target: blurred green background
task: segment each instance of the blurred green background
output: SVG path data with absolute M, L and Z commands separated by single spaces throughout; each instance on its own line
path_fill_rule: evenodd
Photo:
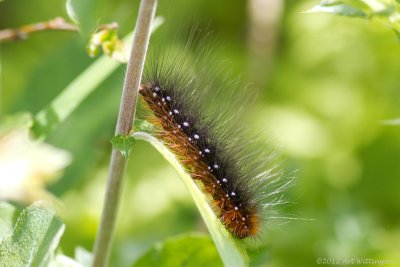
M 251 252 L 254 266 L 315 266 L 317 258 L 335 258 L 339 259 L 366 258 L 393 260 L 400 260 L 400 126 L 385 125 L 381 121 L 400 117 L 400 46 L 396 35 L 386 26 L 359 19 L 353 19 L 323 14 L 305 14 L 317 1 L 250 0 L 246 1 L 176 0 L 172 2 L 161 0 L 157 11 L 166 20 L 156 33 L 195 22 L 199 27 L 211 30 L 216 43 L 224 47 L 218 54 L 219 59 L 228 61 L 234 73 L 241 73 L 243 79 L 258 96 L 255 107 L 249 115 L 249 124 L 262 130 L 263 136 L 283 152 L 285 172 L 296 172 L 296 183 L 285 195 L 294 203 L 287 208 L 289 214 L 294 217 L 313 220 L 291 220 L 277 227 L 273 227 L 262 236 L 264 244 Z M 47 188 L 62 202 L 59 213 L 67 226 L 60 247 L 68 255 L 73 255 L 75 247 L 79 245 L 91 251 L 97 229 L 104 193 L 111 146 L 109 141 L 113 135 L 125 69 L 123 65 L 78 107 L 68 119 L 49 136 L 48 142 L 71 153 L 72 161 L 61 177 Z M 116 232 L 111 266 L 128 266 L 154 243 L 191 231 L 206 232 L 200 216 L 183 184 L 175 172 L 150 145 L 137 141 L 129 162 Z M 1 116 L 27 111 L 36 113 L 53 99 L 70 82 L 95 60 L 88 57 L 85 50 L 86 42 L 75 32 L 42 32 L 32 35 L 25 41 L 0 43 L 1 69 Z M 64 0 L 5 0 L 0 3 L 0 29 L 15 27 L 60 16 L 67 18 Z M 100 23 L 118 22 L 121 37 L 132 30 L 137 15 L 138 1 L 119 0 L 113 1 L 102 0 L 95 11 Z

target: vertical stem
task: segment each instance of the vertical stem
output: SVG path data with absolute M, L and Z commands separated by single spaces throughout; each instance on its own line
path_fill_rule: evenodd
M 250 79 L 255 82 L 255 87 L 260 88 L 264 88 L 269 79 L 271 67 L 274 60 L 274 53 L 276 50 L 279 37 L 280 19 L 281 21 L 284 8 L 284 0 L 248 0 L 249 29 L 248 34 L 248 46 L 250 59 L 249 63 L 250 63 L 248 71 L 250 75 Z
M 131 130 L 135 114 L 138 90 L 141 80 L 147 48 L 150 36 L 151 24 L 154 18 L 157 0 L 142 0 L 140 5 L 138 17 L 136 25 L 134 39 L 128 64 L 124 83 L 116 131 L 116 135 L 120 134 L 127 135 Z M 125 170 L 126 160 L 119 151 L 113 149 L 111 157 L 110 168 L 101 221 L 95 243 L 94 252 L 93 267 L 102 267 L 107 266 L 113 237 L 119 202 L 123 175 Z

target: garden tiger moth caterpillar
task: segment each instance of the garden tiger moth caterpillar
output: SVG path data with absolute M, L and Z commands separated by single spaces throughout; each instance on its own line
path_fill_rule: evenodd
M 265 212 L 273 206 L 284 203 L 281 193 L 291 182 L 283 182 L 277 178 L 281 175 L 276 169 L 276 155 L 269 149 L 259 145 L 246 127 L 246 122 L 239 119 L 248 106 L 249 97 L 238 90 L 238 82 L 227 79 L 221 78 L 224 74 L 223 68 L 219 68 L 209 61 L 211 55 L 208 50 L 204 48 L 204 39 L 200 40 L 201 45 L 195 48 L 195 56 L 189 53 L 189 48 L 193 41 L 193 35 L 182 49 L 174 53 L 157 54 L 147 64 L 141 86 L 139 91 L 150 114 L 146 118 L 156 127 L 155 136 L 162 141 L 175 155 L 193 179 L 200 182 L 203 192 L 210 196 L 212 206 L 218 215 L 221 221 L 232 234 L 238 238 L 255 237 L 260 233 L 265 216 Z

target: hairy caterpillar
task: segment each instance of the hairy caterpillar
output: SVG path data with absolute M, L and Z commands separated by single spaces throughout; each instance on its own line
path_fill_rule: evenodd
M 221 221 L 233 235 L 240 239 L 257 236 L 260 232 L 265 212 L 268 208 L 284 202 L 280 193 L 290 182 L 283 183 L 276 179 L 281 174 L 276 171 L 275 154 L 255 141 L 246 124 L 246 120 L 240 117 L 246 109 L 249 97 L 237 90 L 238 83 L 224 78 L 220 79 L 224 74 L 222 69 L 216 67 L 209 61 L 210 55 L 207 50 L 199 52 L 193 58 L 188 51 L 189 44 L 177 52 L 155 57 L 147 66 L 140 89 L 145 105 L 151 114 L 147 119 L 157 126 L 156 136 L 163 141 L 166 145 L 177 157 L 194 180 L 200 181 L 203 191 L 210 196 L 211 202 Z

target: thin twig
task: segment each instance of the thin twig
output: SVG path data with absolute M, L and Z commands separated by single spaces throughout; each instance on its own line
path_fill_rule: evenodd
M 29 34 L 42 31 L 54 30 L 61 31 L 73 31 L 77 32 L 79 30 L 77 26 L 73 24 L 66 22 L 62 17 L 57 17 L 48 21 L 31 24 L 26 25 L 19 28 L 13 29 L 6 29 L 0 30 L 0 41 L 13 41 L 27 39 Z
M 125 78 L 120 107 L 118 120 L 116 130 L 116 135 L 120 134 L 127 135 L 132 130 L 132 126 L 135 115 L 136 106 L 138 91 L 140 83 L 148 44 L 150 35 L 151 25 L 155 12 L 157 0 L 142 0 L 140 6 L 139 13 L 136 25 L 135 34 Z M 93 267 L 103 267 L 107 265 L 111 247 L 119 203 L 122 180 L 126 164 L 126 160 L 119 151 L 113 149 L 111 157 L 110 169 L 100 226 L 97 234 L 94 251 Z

